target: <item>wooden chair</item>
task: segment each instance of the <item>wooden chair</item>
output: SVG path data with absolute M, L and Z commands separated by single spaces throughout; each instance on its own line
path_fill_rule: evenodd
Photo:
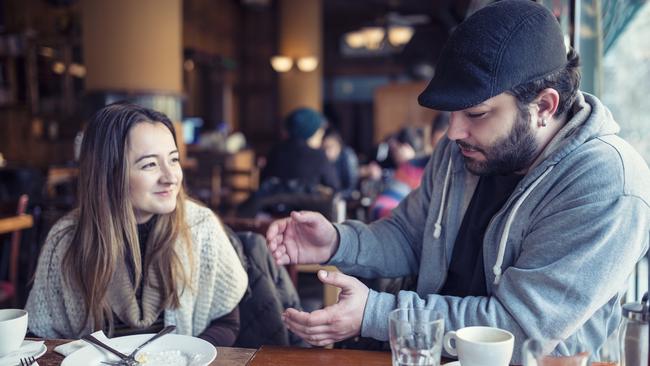
M 5 307 L 7 306 L 14 307 L 18 306 L 18 272 L 20 248 L 21 237 L 22 229 L 11 231 L 8 272 L 8 281 L 4 281 L 0 280 L 0 307 Z M 29 201 L 29 196 L 24 194 L 19 197 L 17 204 L 13 206 L 14 210 L 11 214 L 21 215 L 25 215 Z
M 254 150 L 246 149 L 231 155 L 225 160 L 223 165 L 220 169 L 220 190 L 219 194 L 221 203 L 229 208 L 232 208 L 244 201 L 254 192 L 259 188 L 259 170 L 256 163 Z
M 185 174 L 187 187 L 190 194 L 212 208 L 221 211 L 225 209 L 231 209 L 249 197 L 251 193 L 257 191 L 259 184 L 259 170 L 256 164 L 254 151 L 248 149 L 231 154 L 193 148 L 190 152 L 190 156 L 193 162 L 193 166 L 185 168 Z

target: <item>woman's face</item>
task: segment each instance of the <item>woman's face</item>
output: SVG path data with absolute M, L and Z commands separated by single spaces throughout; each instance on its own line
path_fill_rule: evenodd
M 402 143 L 396 140 L 389 140 L 389 147 L 391 155 L 396 165 L 400 165 L 412 159 L 416 156 L 416 152 L 410 144 L 406 143 Z
M 143 122 L 135 125 L 128 133 L 127 146 L 127 157 L 129 169 L 129 198 L 133 207 L 136 220 L 138 224 L 146 222 L 155 214 L 165 214 L 173 212 L 176 207 L 176 202 L 183 176 L 179 158 L 179 153 L 172 134 L 163 123 L 155 123 Z

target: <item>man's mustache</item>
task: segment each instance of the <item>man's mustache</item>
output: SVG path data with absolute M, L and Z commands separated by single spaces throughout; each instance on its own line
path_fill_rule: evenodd
M 484 154 L 485 154 L 485 151 L 481 148 L 477 146 L 473 145 L 472 145 L 461 140 L 456 140 L 455 142 L 462 148 L 468 150 L 475 150 Z

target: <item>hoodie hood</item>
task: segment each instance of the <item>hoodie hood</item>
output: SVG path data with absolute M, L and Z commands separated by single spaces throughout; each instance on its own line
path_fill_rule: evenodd
M 537 166 L 546 166 L 555 164 L 587 141 L 599 137 L 616 134 L 620 131 L 620 127 L 613 118 L 610 111 L 596 98 L 588 93 L 578 92 L 574 103 L 568 114 L 572 116 L 566 123 L 564 127 L 560 129 L 534 163 L 532 164 L 530 172 L 534 171 Z
M 552 170 L 554 166 L 580 146 L 595 138 L 616 134 L 620 131 L 620 127 L 614 120 L 609 110 L 595 97 L 586 93 L 578 92 L 576 99 L 570 111 L 572 116 L 553 138 L 534 163 L 522 181 L 520 186 L 523 191 L 517 198 L 509 212 L 499 242 L 496 262 L 492 268 L 495 278 L 493 284 L 498 285 L 501 278 L 503 262 L 511 227 L 520 208 L 526 199 Z

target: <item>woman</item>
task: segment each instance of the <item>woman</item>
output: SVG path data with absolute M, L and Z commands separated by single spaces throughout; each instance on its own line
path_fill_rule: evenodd
M 240 321 L 237 306 L 247 287 L 247 276 L 219 221 L 210 210 L 186 199 L 182 187 L 182 173 L 173 125 L 165 115 L 136 105 L 117 103 L 101 109 L 93 118 L 85 132 L 81 150 L 79 181 L 79 207 L 58 221 L 50 231 L 40 255 L 34 283 L 26 307 L 29 312 L 29 329 L 36 335 L 49 338 L 74 338 L 101 329 L 117 335 L 156 331 L 164 325 L 176 324 L 177 333 L 202 337 L 217 345 L 232 345 L 237 336 Z

